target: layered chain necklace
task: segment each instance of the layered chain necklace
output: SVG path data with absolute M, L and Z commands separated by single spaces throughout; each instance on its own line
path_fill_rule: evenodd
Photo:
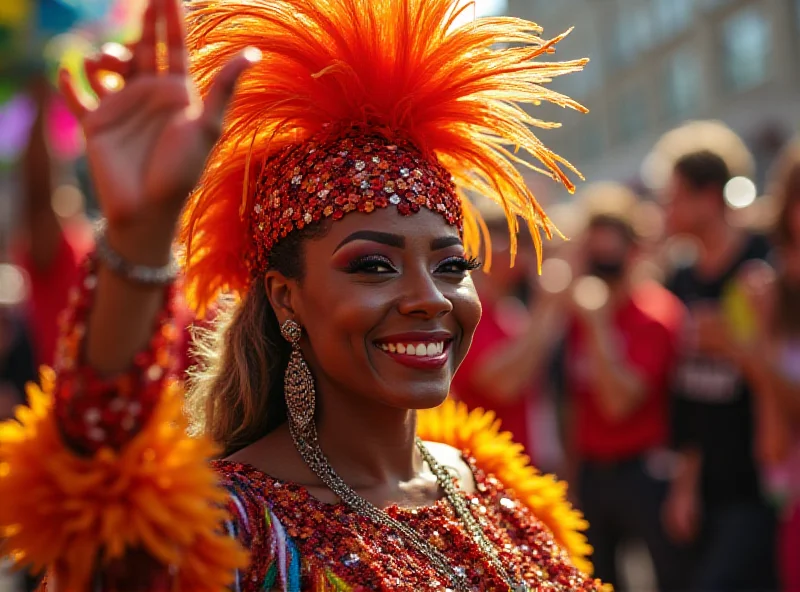
M 400 533 L 411 546 L 428 559 L 440 575 L 450 580 L 456 592 L 469 592 L 470 588 L 465 574 L 454 569 L 445 555 L 428 542 L 413 529 L 397 520 L 373 504 L 361 497 L 336 474 L 319 446 L 315 424 L 310 421 L 300 429 L 290 421 L 291 434 L 297 449 L 306 464 L 329 489 L 354 511 L 378 524 L 391 528 Z M 428 465 L 466 531 L 470 534 L 481 551 L 490 561 L 507 584 L 510 592 L 528 592 L 529 588 L 525 582 L 514 580 L 502 564 L 494 546 L 487 538 L 478 522 L 470 511 L 463 492 L 459 490 L 448 471 L 432 455 L 418 437 L 414 443 Z

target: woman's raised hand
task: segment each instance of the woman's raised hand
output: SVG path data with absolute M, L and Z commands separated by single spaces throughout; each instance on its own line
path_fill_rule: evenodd
M 96 105 L 81 97 L 70 74 L 65 71 L 60 72 L 59 85 L 72 111 L 82 124 L 86 139 L 87 156 L 100 207 L 109 224 L 109 234 L 116 232 L 124 244 L 115 245 L 127 256 L 136 259 L 137 252 L 155 238 L 152 233 L 163 233 L 170 242 L 181 207 L 201 174 L 205 161 L 220 133 L 224 112 L 239 76 L 251 63 L 259 59 L 258 50 L 245 50 L 221 69 L 206 99 L 202 102 L 189 75 L 182 6 L 179 0 L 149 0 L 143 18 L 141 38 L 127 50 L 119 46 L 107 46 L 100 55 L 85 59 L 86 75 L 97 97 Z M 112 91 L 102 83 L 110 72 L 118 75 L 125 82 L 120 90 Z

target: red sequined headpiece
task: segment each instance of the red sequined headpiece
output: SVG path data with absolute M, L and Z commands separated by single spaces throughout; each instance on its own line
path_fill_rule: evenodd
M 394 205 L 401 215 L 411 215 L 424 207 L 441 214 L 448 223 L 462 230 L 463 220 L 460 201 L 450 174 L 434 159 L 426 159 L 409 143 L 398 140 L 391 141 L 363 125 L 354 125 L 337 134 L 324 133 L 318 138 L 284 149 L 267 163 L 255 191 L 256 199 L 250 213 L 250 227 L 255 246 L 250 255 L 249 266 L 253 274 L 260 275 L 268 268 L 271 248 L 290 232 L 326 218 L 339 220 L 347 213 L 355 211 L 367 213 Z
M 527 224 L 538 248 L 541 242 L 540 229 L 549 237 L 553 228 L 515 165 L 543 171 L 573 189 L 562 168 L 576 169 L 546 148 L 532 132 L 532 127 L 556 127 L 531 116 L 523 107 L 547 101 L 585 111 L 573 100 L 542 87 L 554 77 L 581 69 L 587 60 L 537 62 L 534 58 L 551 52 L 564 35 L 546 41 L 537 35 L 542 31 L 533 23 L 503 16 L 455 25 L 472 4 L 465 0 L 193 0 L 188 3 L 188 36 L 192 70 L 202 95 L 207 94 L 215 74 L 225 61 L 249 45 L 260 49 L 264 58 L 241 77 L 220 140 L 211 155 L 200 183 L 185 208 L 181 237 L 185 246 L 187 299 L 201 311 L 223 290 L 243 293 L 267 268 L 272 247 L 289 233 L 325 218 L 338 219 L 350 212 L 395 206 L 400 214 L 410 214 L 424 207 L 442 214 L 448 223 L 458 226 L 468 252 L 476 253 L 486 228 L 462 191 L 472 190 L 498 202 L 507 214 L 513 254 L 519 219 Z

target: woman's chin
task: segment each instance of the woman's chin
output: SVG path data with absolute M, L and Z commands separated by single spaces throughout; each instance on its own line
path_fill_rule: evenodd
M 427 390 L 423 392 L 417 392 L 410 396 L 407 392 L 400 396 L 393 398 L 393 406 L 404 409 L 417 410 L 431 409 L 440 405 L 445 401 L 448 395 L 448 390 Z

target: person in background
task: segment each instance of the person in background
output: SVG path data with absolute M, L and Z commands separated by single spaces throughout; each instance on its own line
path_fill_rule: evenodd
M 16 266 L 6 263 L 0 263 L 0 421 L 12 418 L 15 407 L 26 403 L 26 384 L 36 380 L 36 370 L 33 347 L 25 317 L 21 312 L 21 303 L 25 296 L 26 286 L 22 275 Z M 4 561 L 0 559 L 0 592 L 26 592 L 34 590 L 36 586 L 36 579 L 7 569 Z M 0 261 L 6 257 L 0 241 Z
M 0 306 L 0 421 L 11 418 L 15 406 L 25 403 L 25 385 L 36 379 L 33 349 L 24 321 L 16 311 L 5 306 Z
M 452 383 L 452 394 L 471 409 L 480 408 L 493 411 L 501 422 L 502 429 L 511 432 L 515 442 L 523 445 L 529 457 L 535 453 L 534 436 L 530 420 L 535 411 L 535 406 L 540 395 L 542 364 L 555 338 L 557 329 L 554 302 L 534 292 L 535 261 L 527 249 L 521 249 L 512 268 L 508 235 L 508 222 L 502 209 L 481 200 L 481 210 L 489 230 L 492 248 L 491 272 L 474 274 L 474 280 L 482 305 L 482 317 L 474 335 L 471 348 Z M 519 243 L 525 244 L 524 237 Z
M 751 266 L 743 272 L 740 283 L 746 305 L 756 320 L 749 335 L 742 335 L 743 339 L 732 338 L 736 355 L 765 410 L 766 424 L 759 448 L 759 457 L 767 466 L 766 481 L 774 502 L 781 510 L 778 556 L 781 570 L 782 590 L 789 592 L 800 592 L 800 305 L 800 164 L 800 144 L 791 144 L 780 160 L 772 194 L 779 203 L 777 222 L 773 234 L 774 256 L 772 260 L 774 269 L 766 265 Z
M 664 510 L 665 527 L 676 541 L 697 544 L 697 563 L 693 581 L 693 590 L 770 590 L 775 588 L 774 549 L 775 515 L 763 496 L 755 450 L 763 413 L 754 403 L 751 382 L 744 379 L 743 369 L 732 354 L 726 326 L 736 322 L 732 297 L 736 279 L 748 262 L 766 259 L 770 249 L 766 239 L 733 227 L 727 220 L 723 189 L 732 176 L 724 159 L 711 150 L 687 153 L 676 161 L 665 191 L 668 231 L 674 235 L 688 235 L 698 244 L 696 261 L 675 270 L 667 285 L 688 307 L 690 312 L 674 383 L 674 442 L 680 457 L 679 465 Z
M 76 204 L 67 218 L 58 215 L 53 207 L 55 166 L 47 143 L 46 132 L 47 107 L 53 92 L 47 80 L 38 80 L 32 86 L 31 95 L 36 100 L 37 113 L 23 157 L 21 169 L 23 191 L 22 230 L 19 243 L 14 250 L 15 258 L 30 277 L 30 294 L 27 310 L 37 365 L 51 365 L 55 354 L 58 331 L 58 316 L 67 305 L 70 288 L 78 281 L 80 264 L 92 247 L 91 225 L 83 215 L 81 204 Z M 80 192 L 75 188 L 72 197 L 80 202 Z
M 668 381 L 676 361 L 676 347 L 684 308 L 672 294 L 654 282 L 636 284 L 632 277 L 639 253 L 639 240 L 628 217 L 622 212 L 593 213 L 583 236 L 577 272 L 585 274 L 574 286 L 564 353 L 567 392 L 566 445 L 568 461 L 577 477 L 578 502 L 590 525 L 588 536 L 594 551 L 595 574 L 621 590 L 617 559 L 622 544 L 635 540 L 644 541 L 651 555 L 659 590 L 680 590 L 684 588 L 681 552 L 664 534 L 658 515 L 667 491 L 667 480 L 658 470 L 663 463 L 668 436 Z M 637 199 L 623 187 L 618 188 L 620 194 L 629 193 L 629 203 L 623 211 L 632 212 Z
M 24 155 L 21 169 L 23 190 L 22 232 L 15 245 L 13 256 L 30 278 L 30 293 L 25 312 L 30 326 L 29 334 L 34 346 L 36 365 L 52 366 L 55 358 L 59 328 L 59 316 L 68 304 L 70 290 L 79 279 L 81 266 L 94 245 L 92 225 L 84 207 L 87 194 L 91 200 L 93 191 L 87 165 L 78 160 L 75 164 L 76 185 L 63 185 L 59 192 L 54 191 L 54 178 L 60 166 L 53 159 L 47 143 L 46 120 L 49 101 L 54 91 L 46 80 L 38 80 L 32 85 L 30 93 L 37 105 L 37 114 Z M 181 354 L 179 367 L 183 372 L 195 365 L 196 359 L 191 344 L 193 326 L 206 327 L 213 317 L 213 309 L 198 320 L 180 296 L 176 296 L 176 322 L 181 331 Z

